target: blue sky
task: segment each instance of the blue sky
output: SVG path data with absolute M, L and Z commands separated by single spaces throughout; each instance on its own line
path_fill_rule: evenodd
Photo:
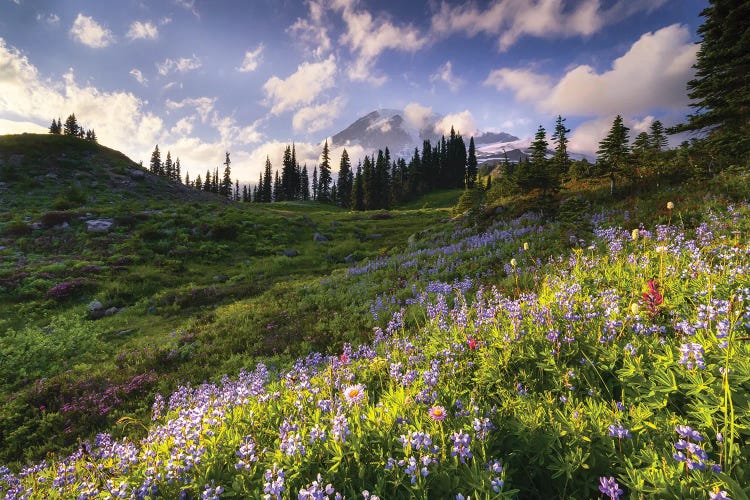
M 404 109 L 407 120 L 418 125 L 431 111 L 445 116 L 439 127 L 455 126 L 466 136 L 478 131 L 503 131 L 530 138 L 540 124 L 551 130 L 557 113 L 567 118 L 573 151 L 592 153 L 618 113 L 623 115 L 634 136 L 657 118 L 668 125 L 679 122 L 689 109 L 684 84 L 693 76 L 700 11 L 708 4 L 701 0 L 493 0 L 478 1 L 296 0 L 180 0 L 62 1 L 0 0 L 0 134 L 45 130 L 52 118 L 75 113 L 83 125 L 96 130 L 100 142 L 146 163 L 155 144 L 171 153 L 193 177 L 224 162 L 224 150 L 231 153 L 234 175 L 242 181 L 255 181 L 267 155 L 277 167 L 284 147 L 294 140 L 301 161 L 316 164 L 321 142 L 369 111 L 382 107 Z

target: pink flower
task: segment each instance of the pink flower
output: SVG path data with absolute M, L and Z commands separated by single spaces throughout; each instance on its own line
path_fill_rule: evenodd
M 446 418 L 447 414 L 445 408 L 441 406 L 433 406 L 429 411 L 429 415 L 433 420 L 438 421 L 442 421 Z
M 357 404 L 363 401 L 366 397 L 364 385 L 360 384 L 355 385 L 346 387 L 343 392 L 344 398 L 349 404 Z

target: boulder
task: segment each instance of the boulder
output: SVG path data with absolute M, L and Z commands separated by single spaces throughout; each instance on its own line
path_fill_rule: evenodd
M 298 256 L 299 254 L 296 250 L 292 249 L 285 249 L 283 252 L 283 256 L 290 257 L 290 258 Z
M 145 179 L 145 172 L 142 170 L 135 169 L 131 169 L 127 172 L 131 178 L 135 180 L 140 180 Z
M 95 219 L 86 221 L 86 228 L 87 232 L 106 232 L 110 230 L 114 223 L 114 219 Z
M 110 307 L 104 311 L 104 316 L 111 316 L 118 313 L 121 310 L 116 307 Z
M 98 311 L 100 311 L 104 309 L 104 305 L 99 301 L 96 300 L 91 302 L 87 305 L 87 310 L 91 313 Z
M 324 235 L 320 233 L 316 232 L 313 236 L 313 240 L 318 243 L 325 242 L 329 241 L 329 238 Z
M 24 160 L 24 155 L 22 154 L 12 154 L 8 159 L 8 165 L 12 167 L 20 167 L 22 164 Z
M 352 264 L 358 261 L 355 255 L 353 254 L 349 254 L 344 258 L 344 262 L 348 264 Z

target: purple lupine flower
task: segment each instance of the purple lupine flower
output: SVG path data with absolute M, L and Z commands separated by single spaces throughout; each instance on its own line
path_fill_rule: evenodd
M 346 442 L 346 438 L 349 436 L 350 432 L 347 419 L 345 415 L 339 413 L 332 419 L 332 429 L 331 433 L 334 439 L 335 440 L 344 443 Z
M 619 439 L 628 438 L 632 438 L 632 435 L 628 429 L 619 424 L 615 425 L 611 425 L 608 427 L 609 431 L 609 437 L 616 437 Z
M 600 479 L 600 483 L 599 488 L 600 492 L 608 496 L 612 500 L 619 500 L 620 496 L 624 493 L 622 489 L 619 486 L 614 477 L 606 477 L 602 476 Z
M 246 436 L 236 454 L 239 458 L 238 462 L 235 464 L 235 468 L 239 470 L 249 470 L 251 467 L 250 462 L 257 462 L 258 458 L 256 454 L 256 446 L 254 441 L 251 436 Z
M 473 456 L 470 449 L 471 436 L 461 431 L 452 434 L 451 438 L 453 442 L 453 449 L 451 453 L 452 457 L 458 456 L 461 463 L 465 463 L 467 459 L 471 459 Z
M 273 469 L 267 469 L 264 475 L 265 482 L 264 485 L 264 499 L 269 500 L 275 497 L 280 498 L 282 493 L 285 489 L 284 485 L 285 479 L 285 474 L 283 469 L 279 469 L 276 463 L 273 464 Z
M 700 369 L 705 369 L 704 357 L 705 352 L 703 346 L 699 343 L 683 343 L 680 348 L 681 357 L 679 363 L 684 365 L 691 370 L 696 367 Z
M 206 484 L 204 490 L 201 495 L 201 500 L 217 500 L 220 498 L 220 494 L 224 492 L 224 488 L 220 486 L 215 486 L 213 479 L 210 484 Z
M 709 492 L 709 500 L 731 500 L 731 498 L 729 497 L 727 492 L 716 487 L 713 491 Z

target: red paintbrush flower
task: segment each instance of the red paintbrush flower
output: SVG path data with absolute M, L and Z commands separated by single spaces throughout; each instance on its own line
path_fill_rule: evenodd
M 659 286 L 657 282 L 653 280 L 648 280 L 648 291 L 642 294 L 644 302 L 649 314 L 652 318 L 659 314 L 659 310 L 658 307 L 663 304 L 663 297 L 659 290 Z

